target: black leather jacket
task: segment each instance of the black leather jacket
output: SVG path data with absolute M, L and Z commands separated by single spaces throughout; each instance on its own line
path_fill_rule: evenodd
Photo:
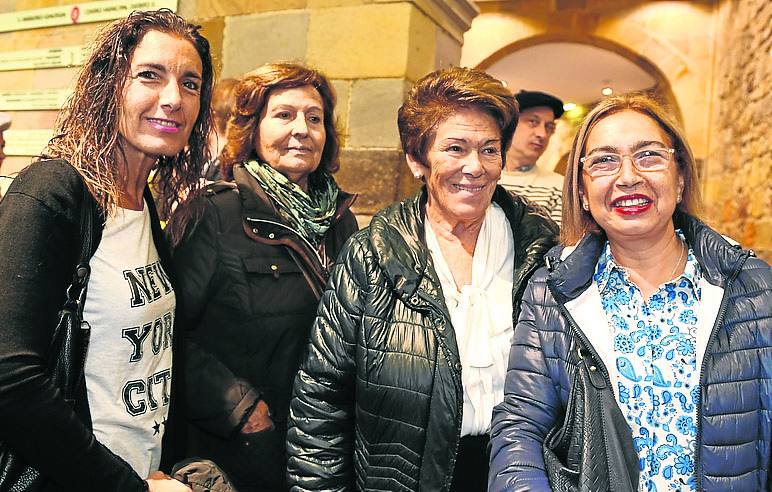
M 772 490 L 772 418 L 772 276 L 769 265 L 737 246 L 730 245 L 723 237 L 694 217 L 678 216 L 675 225 L 682 230 L 700 265 L 705 281 L 724 289 L 724 297 L 713 326 L 701 369 L 695 463 L 697 490 L 712 491 L 742 490 L 755 491 Z M 495 408 L 491 432 L 492 444 L 489 490 L 494 492 L 507 491 L 549 490 L 542 454 L 542 442 L 566 406 L 574 370 L 568 354 L 572 329 L 582 333 L 597 328 L 593 326 L 572 326 L 563 306 L 581 295 L 591 284 L 597 261 L 606 238 L 588 234 L 564 260 L 558 247 L 546 256 L 551 268 L 542 268 L 533 276 L 523 297 L 522 314 L 515 331 L 509 369 L 506 382 L 504 402 Z
M 351 237 L 333 270 L 312 330 L 308 354 L 295 381 L 288 434 L 288 477 L 293 490 L 421 490 L 436 491 L 447 490 L 452 479 L 462 420 L 463 394 L 458 347 L 439 282 L 423 239 L 425 194 L 423 190 L 415 196 L 385 209 L 374 217 L 369 227 Z M 513 305 L 518 306 L 526 280 L 542 262 L 542 257 L 553 244 L 557 227 L 520 199 L 498 188 L 492 199 L 502 207 L 510 223 L 515 242 Z
M 281 489 L 284 476 L 284 435 L 292 384 L 327 275 L 327 268 L 346 240 L 357 228 L 355 219 L 349 208 L 355 197 L 341 192 L 336 219 L 318 250 L 287 226 L 254 178 L 241 165 L 234 166 L 235 185 L 224 183 L 213 184 L 188 206 L 201 207 L 201 218 L 173 251 L 178 277 L 178 319 L 186 333 L 185 385 L 187 396 L 187 416 L 191 423 L 188 455 L 212 459 L 228 473 L 241 491 Z M 241 434 L 240 429 L 259 399 L 266 401 L 276 429 L 251 435 Z

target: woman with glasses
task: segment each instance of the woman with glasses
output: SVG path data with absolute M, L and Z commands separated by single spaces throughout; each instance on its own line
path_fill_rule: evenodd
M 580 126 L 571 154 L 564 192 L 562 244 L 547 254 L 547 266 L 536 273 L 527 288 L 512 345 L 504 402 L 493 410 L 490 491 L 550 490 L 542 448 L 549 429 L 562 426 L 576 369 L 572 349 L 579 341 L 594 364 L 588 368 L 604 377 L 630 430 L 639 469 L 638 490 L 769 490 L 772 435 L 772 278 L 769 265 L 719 234 L 695 217 L 699 202 L 694 158 L 681 132 L 658 104 L 641 95 L 608 98 L 591 111 Z

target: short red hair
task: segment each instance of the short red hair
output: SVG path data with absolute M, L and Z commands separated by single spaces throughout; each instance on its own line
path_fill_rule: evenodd
M 501 143 L 502 165 L 505 164 L 506 154 L 512 140 L 519 116 L 518 104 L 512 93 L 498 80 L 486 73 L 475 69 L 454 67 L 433 72 L 419 80 L 409 93 L 406 100 L 398 112 L 398 125 L 402 147 L 404 152 L 423 164 L 428 165 L 426 157 L 430 145 L 435 135 L 437 126 L 456 110 L 464 108 L 479 109 L 491 115 L 497 123 L 501 134 Z

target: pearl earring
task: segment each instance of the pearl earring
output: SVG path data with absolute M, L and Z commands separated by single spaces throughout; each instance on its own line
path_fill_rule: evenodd
M 416 180 L 421 180 L 423 176 L 421 173 L 416 172 L 415 174 L 414 172 L 414 176 Z

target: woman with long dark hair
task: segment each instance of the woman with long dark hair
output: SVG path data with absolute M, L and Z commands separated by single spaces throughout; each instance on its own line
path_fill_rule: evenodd
M 134 13 L 103 28 L 78 76 L 75 91 L 58 120 L 44 157 L 18 175 L 0 205 L 0 279 L 0 307 L 3 313 L 0 332 L 0 439 L 43 475 L 45 490 L 178 491 L 188 487 L 152 472 L 179 459 L 176 376 L 174 332 L 175 286 L 147 178 L 155 170 L 153 181 L 166 198 L 161 207 L 166 214 L 178 196 L 196 189 L 205 159 L 210 122 L 209 105 L 213 74 L 208 42 L 193 25 L 168 10 Z M 86 236 L 91 237 L 90 272 L 82 318 L 91 326 L 91 336 L 85 363 L 85 379 L 73 409 L 47 374 L 49 344 Z M 81 222 L 93 209 L 93 226 L 82 233 Z

